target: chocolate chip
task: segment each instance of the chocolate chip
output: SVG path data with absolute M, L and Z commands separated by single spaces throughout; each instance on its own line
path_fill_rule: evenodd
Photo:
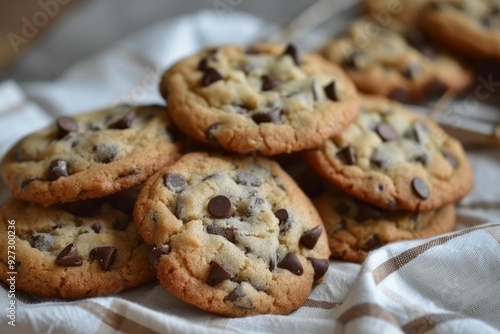
M 282 84 L 277 80 L 273 78 L 268 75 L 263 75 L 261 79 L 262 79 L 262 91 L 268 91 L 278 87 Z
M 205 136 L 209 144 L 210 144 L 213 146 L 220 146 L 220 145 L 217 139 L 214 134 L 214 133 L 220 125 L 220 123 L 214 123 L 207 128 L 205 132 Z
M 202 86 L 206 87 L 218 81 L 223 79 L 223 77 L 216 69 L 209 67 L 205 69 L 201 82 Z
M 409 91 L 403 88 L 397 88 L 391 92 L 388 97 L 393 100 L 403 103 L 406 103 L 410 101 L 410 96 Z
M 76 246 L 72 243 L 68 245 L 60 252 L 55 261 L 57 265 L 64 266 L 81 266 L 82 264 L 82 260 L 78 254 L 78 252 Z
M 430 195 L 430 191 L 426 183 L 423 179 L 419 177 L 415 177 L 412 181 L 411 183 L 413 191 L 417 194 L 416 195 L 422 199 L 428 199 Z
M 427 86 L 425 90 L 426 96 L 431 97 L 429 98 L 436 97 L 440 97 L 447 91 L 447 87 L 443 82 L 438 79 L 433 81 Z
M 363 250 L 367 252 L 374 250 L 383 246 L 383 244 L 379 238 L 375 233 L 371 238 L 366 241 L 362 249 Z
M 317 242 L 320 237 L 323 230 L 321 226 L 317 226 L 305 233 L 301 236 L 299 243 L 303 246 L 309 249 L 313 249 L 315 246 Z
M 326 273 L 329 267 L 329 263 L 328 259 L 320 259 L 309 257 L 306 259 L 310 261 L 315 273 L 313 279 L 315 282 L 322 278 Z
M 170 250 L 170 245 L 166 244 L 160 247 L 154 247 L 151 251 L 149 255 L 149 260 L 151 264 L 156 268 L 159 262 L 159 259 L 161 256 L 169 254 L 171 249 Z
M 324 87 L 324 91 L 327 97 L 332 101 L 338 101 L 338 97 L 336 88 L 336 84 L 335 81 L 332 81 L 331 83 Z
M 268 266 L 269 270 L 272 272 L 274 271 L 275 267 L 275 263 L 274 259 L 270 259 Z
M 219 226 L 215 225 L 208 225 L 207 228 L 207 233 L 214 235 L 218 235 L 223 237 L 225 238 L 232 243 L 235 243 L 235 238 L 234 229 L 230 228 L 223 228 Z
M 38 181 L 39 179 L 38 177 L 34 176 L 28 178 L 23 180 L 21 184 L 21 188 L 24 188 L 30 184 L 35 181 Z
M 57 130 L 58 130 L 57 138 L 60 139 L 66 136 L 68 133 L 77 131 L 78 129 L 78 122 L 72 118 L 70 117 L 65 116 L 61 116 L 56 119 Z
M 303 271 L 302 265 L 301 265 L 300 261 L 296 255 L 292 253 L 288 253 L 278 264 L 278 268 L 280 268 L 288 270 L 294 274 L 299 276 L 302 275 Z
M 339 202 L 335 207 L 336 212 L 342 216 L 344 216 L 349 213 L 350 209 L 350 207 L 347 203 L 343 202 Z
M 98 247 L 94 248 L 90 251 L 89 255 L 91 259 L 98 259 L 100 265 L 103 271 L 108 271 L 110 267 L 113 263 L 116 257 L 117 250 L 116 247 L 104 246 L 102 247 Z
M 224 302 L 230 302 L 239 307 L 249 309 L 253 308 L 254 306 L 252 302 L 248 296 L 246 294 L 243 289 L 241 284 L 240 284 L 229 294 L 224 298 Z
M 210 264 L 209 274 L 206 283 L 211 286 L 214 286 L 232 277 L 231 273 L 225 268 L 221 265 L 215 261 L 211 261 Z
M 382 159 L 372 157 L 370 160 L 371 165 L 375 168 L 381 169 L 385 169 L 387 168 L 386 163 L 386 161 Z
M 386 123 L 379 123 L 376 127 L 376 129 L 375 129 L 377 133 L 384 142 L 391 141 L 397 139 L 397 135 L 393 128 L 390 125 Z
M 208 210 L 213 217 L 220 218 L 228 218 L 235 214 L 236 210 L 229 198 L 223 195 L 218 195 L 209 200 L 208 206 Z
M 93 151 L 95 156 L 95 158 L 94 156 L 95 161 L 103 163 L 108 163 L 112 162 L 119 152 L 119 149 L 117 145 L 110 144 L 106 143 L 101 143 L 96 146 L 95 146 Z
M 179 129 L 173 126 L 167 126 L 165 130 L 168 136 L 169 136 L 172 143 L 175 143 L 180 141 L 182 137 L 182 133 L 179 130 Z
M 421 67 L 418 63 L 414 62 L 409 64 L 403 73 L 403 74 L 407 79 L 411 80 L 416 78 L 419 72 L 421 72 Z
M 286 209 L 279 209 L 275 211 L 274 214 L 278 219 L 279 221 L 280 233 L 285 233 L 290 227 L 288 223 L 289 214 L 288 213 Z
M 283 124 L 282 120 L 281 119 L 281 112 L 282 112 L 281 108 L 278 107 L 268 112 L 263 112 L 257 113 L 252 116 L 252 118 L 257 124 L 266 123 Z
M 68 175 L 68 166 L 66 161 L 61 159 L 56 159 L 51 162 L 49 166 L 48 174 L 47 179 L 49 181 L 54 181 L 60 178 L 61 177 L 67 177 Z
M 239 172 L 236 176 L 236 181 L 237 183 L 242 185 L 249 186 L 258 187 L 262 185 L 264 181 L 260 176 L 256 175 L 253 173 L 246 171 L 241 171 L 243 172 Z
M 361 222 L 365 221 L 366 220 L 370 220 L 379 219 L 382 215 L 380 211 L 377 209 L 367 204 L 359 202 L 357 205 L 357 215 L 356 219 Z
M 96 234 L 100 233 L 102 226 L 101 228 L 101 224 L 97 223 L 93 223 L 95 224 L 91 225 L 92 230 L 96 233 L 98 233 Z
M 107 127 L 110 129 L 117 129 L 119 130 L 126 129 L 130 128 L 132 124 L 135 117 L 135 112 L 131 109 L 130 109 L 121 117 L 117 120 L 112 123 Z
M 448 161 L 454 170 L 455 169 L 459 166 L 458 158 L 457 160 L 456 156 L 448 152 L 445 151 L 441 153 L 443 154 L 443 155 Z
M 164 176 L 164 183 L 167 188 L 172 191 L 178 193 L 182 192 L 188 185 L 186 180 L 183 175 L 176 173 L 169 173 Z
M 349 165 L 353 165 L 355 164 L 357 160 L 356 155 L 356 150 L 351 145 L 347 145 L 339 151 L 338 151 L 336 155 L 344 164 Z
M 286 48 L 283 54 L 283 55 L 287 55 L 291 56 L 295 64 L 295 65 L 299 66 L 301 65 L 301 61 L 298 50 L 293 44 L 289 44 Z
M 209 61 L 216 61 L 216 59 L 215 55 L 211 54 L 201 59 L 199 63 L 198 64 L 198 70 L 203 71 L 203 72 L 207 70 Z

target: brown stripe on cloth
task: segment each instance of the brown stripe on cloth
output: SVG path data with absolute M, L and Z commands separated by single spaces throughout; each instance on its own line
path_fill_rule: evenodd
M 466 319 L 467 317 L 457 314 L 430 314 L 413 320 L 403 326 L 402 329 L 406 334 L 419 334 L 424 333 L 432 329 L 438 325 L 445 322 L 453 320 L 462 319 Z
M 326 301 L 320 301 L 311 299 L 307 299 L 305 303 L 301 306 L 313 308 L 319 308 L 327 310 L 332 309 L 340 305 L 342 303 L 338 303 Z
M 362 303 L 354 306 L 342 313 L 336 320 L 340 322 L 345 325 L 346 324 L 361 317 L 371 317 L 380 319 L 390 323 L 394 325 L 399 328 L 399 325 L 395 318 L 392 315 L 392 314 L 380 306 L 376 304 L 368 303 Z
M 104 323 L 114 329 L 126 333 L 137 334 L 135 333 L 148 334 L 159 334 L 159 333 L 134 321 L 127 318 L 97 303 L 88 300 L 80 301 L 73 304 L 85 310 L 101 320 Z
M 391 274 L 410 262 L 417 257 L 433 247 L 441 245 L 453 239 L 478 230 L 491 228 L 500 226 L 500 225 L 487 225 L 482 227 L 473 228 L 459 232 L 455 234 L 434 239 L 426 243 L 407 250 L 383 263 L 373 270 L 372 274 L 377 285 L 381 283 L 386 278 Z

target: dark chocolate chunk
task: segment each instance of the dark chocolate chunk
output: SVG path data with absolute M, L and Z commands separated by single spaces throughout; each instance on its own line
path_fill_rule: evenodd
M 203 58 L 202 58 L 198 64 L 198 70 L 203 71 L 203 72 L 207 70 L 209 61 L 216 61 L 216 59 L 215 55 L 211 54 L 207 56 Z
M 275 263 L 274 259 L 270 259 L 268 266 L 269 270 L 272 272 L 274 271 L 275 267 Z
M 170 250 L 170 245 L 166 244 L 160 247 L 154 247 L 151 251 L 149 255 L 149 260 L 151 264 L 156 268 L 159 262 L 159 259 L 161 256 L 169 254 L 171 249 Z
M 101 229 L 102 228 L 100 223 L 93 223 L 95 224 L 91 225 L 92 230 L 96 233 L 100 233 Z
M 261 79 L 262 79 L 262 91 L 268 91 L 278 87 L 282 84 L 277 80 L 273 78 L 268 75 L 263 75 Z
M 301 61 L 298 50 L 293 44 L 289 44 L 286 48 L 283 54 L 283 55 L 287 55 L 291 56 L 295 64 L 295 65 L 299 66 L 301 65 Z
M 97 259 L 103 271 L 108 271 L 110 267 L 113 263 L 115 260 L 117 251 L 116 247 L 104 246 L 100 247 L 93 248 L 90 252 L 88 256 L 92 259 Z
M 214 134 L 214 133 L 220 125 L 220 123 L 214 123 L 207 128 L 205 132 L 205 136 L 209 144 L 210 144 L 213 146 L 220 146 L 220 145 L 217 139 Z
M 350 145 L 345 146 L 345 147 L 338 151 L 336 155 L 344 164 L 349 165 L 354 165 L 357 161 L 355 148 Z
M 55 261 L 57 265 L 64 266 L 81 266 L 82 264 L 82 260 L 78 253 L 76 246 L 72 243 L 68 245 L 60 252 Z
M 443 155 L 448 161 L 454 170 L 455 169 L 459 166 L 458 158 L 457 160 L 456 156 L 448 152 L 445 151 L 441 153 L 443 154 Z
M 112 162 L 119 152 L 119 149 L 117 145 L 110 144 L 106 143 L 101 143 L 96 146 L 95 146 L 93 151 L 95 156 L 95 161 L 103 163 L 108 163 Z
M 336 85 L 335 81 L 332 81 L 331 83 L 324 87 L 324 91 L 327 97 L 332 101 L 338 101 L 338 97 L 336 89 Z
M 33 176 L 23 180 L 21 184 L 21 188 L 24 188 L 33 182 L 39 180 L 39 178 L 35 176 Z
M 278 268 L 280 268 L 288 270 L 294 274 L 299 276 L 303 274 L 303 269 L 299 259 L 296 255 L 292 253 L 288 253 L 278 264 Z
M 315 246 L 320 237 L 323 230 L 321 226 L 317 226 L 303 234 L 300 239 L 299 244 L 309 249 L 313 249 Z
M 220 218 L 228 218 L 235 214 L 236 210 L 234 206 L 231 202 L 229 198 L 223 195 L 218 195 L 209 200 L 208 206 L 208 210 L 213 217 Z
M 57 138 L 60 139 L 66 136 L 68 133 L 77 131 L 78 129 L 78 122 L 72 118 L 70 117 L 65 116 L 61 116 L 56 119 L 57 130 L 58 130 Z
M 119 130 L 126 129 L 130 128 L 132 124 L 135 117 L 135 112 L 131 109 L 124 114 L 124 115 L 114 122 L 109 125 L 108 128 L 111 129 L 117 129 Z
M 363 250 L 367 252 L 374 250 L 383 246 L 383 244 L 379 238 L 375 233 L 370 239 L 368 239 L 362 249 Z
M 218 81 L 223 79 L 223 77 L 216 69 L 209 67 L 205 69 L 201 82 L 202 86 L 206 87 Z
M 288 221 L 289 216 L 287 210 L 285 209 L 279 209 L 274 212 L 274 215 L 278 218 L 279 222 L 280 233 L 285 233 L 290 227 Z
M 164 183 L 167 188 L 172 191 L 178 193 L 182 192 L 188 185 L 186 180 L 183 175 L 176 173 L 171 173 L 164 176 Z
M 60 178 L 61 177 L 67 177 L 68 175 L 68 166 L 66 161 L 61 159 L 56 159 L 51 162 L 49 166 L 48 174 L 47 179 L 49 181 L 54 181 Z
M 407 34 L 406 38 L 408 43 L 427 57 L 433 60 L 436 56 L 436 52 L 433 46 L 429 43 L 427 39 L 421 30 L 417 29 L 413 29 Z
M 422 199 L 428 199 L 430 195 L 430 191 L 427 184 L 426 183 L 423 179 L 419 177 L 415 177 L 411 182 L 412 188 L 416 195 Z
M 390 125 L 386 123 L 379 123 L 376 127 L 376 129 L 375 129 L 377 133 L 384 142 L 391 141 L 397 139 L 397 135 L 393 128 Z
M 268 112 L 260 112 L 253 115 L 252 118 L 257 124 L 264 123 L 284 124 L 283 123 L 281 119 L 281 115 L 282 109 L 278 107 Z
M 397 88 L 391 92 L 388 97 L 393 100 L 403 103 L 406 103 L 410 101 L 410 96 L 409 91 L 403 88 Z
M 326 273 L 329 267 L 329 263 L 328 259 L 319 259 L 310 257 L 306 258 L 310 261 L 315 273 L 313 278 L 315 282 L 322 278 Z
M 241 284 L 240 284 L 230 293 L 224 298 L 224 302 L 230 302 L 239 307 L 249 309 L 253 308 L 254 306 L 252 302 L 248 296 L 246 294 L 243 289 Z
M 213 286 L 214 286 L 232 277 L 231 273 L 225 268 L 221 265 L 215 261 L 211 261 L 210 263 L 210 267 L 208 276 L 207 281 L 206 281 L 208 285 Z
M 356 219 L 361 222 L 365 221 L 366 220 L 379 219 L 381 216 L 381 212 L 377 209 L 367 204 L 359 202 L 358 204 L 357 202 L 357 215 Z

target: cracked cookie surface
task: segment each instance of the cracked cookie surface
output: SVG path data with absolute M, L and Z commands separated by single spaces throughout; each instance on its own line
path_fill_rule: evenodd
M 372 94 L 382 95 L 401 102 L 419 102 L 428 98 L 438 96 L 448 90 L 456 93 L 465 89 L 473 80 L 472 71 L 455 59 L 440 50 L 429 42 L 422 32 L 417 29 L 409 29 L 404 36 L 392 30 L 377 25 L 371 17 L 365 17 L 352 23 L 346 35 L 337 37 L 328 43 L 322 50 L 323 57 L 341 65 L 357 86 L 360 91 Z
M 328 139 L 320 148 L 304 153 L 306 160 L 318 172 L 340 188 L 354 197 L 383 208 L 413 211 L 429 211 L 457 201 L 467 194 L 473 186 L 473 176 L 471 168 L 460 143 L 448 135 L 430 119 L 410 112 L 401 104 L 379 97 L 364 96 L 362 100 L 362 111 L 357 121 L 344 130 L 342 134 Z
M 240 153 L 258 152 L 264 155 L 272 155 L 302 150 L 319 145 L 324 139 L 339 132 L 355 118 L 359 111 L 359 100 L 353 83 L 337 65 L 327 62 L 317 55 L 299 53 L 293 45 L 286 47 L 271 45 L 257 45 L 252 47 L 226 46 L 204 50 L 177 63 L 165 73 L 161 83 L 162 95 L 167 99 L 173 120 L 181 130 L 196 140 L 220 146 L 229 151 Z
M 185 142 L 169 119 L 166 107 L 158 106 L 144 106 L 136 107 L 123 105 L 116 107 L 70 117 L 58 117 L 54 125 L 46 129 L 27 136 L 18 142 L 5 156 L 2 163 L 2 175 L 6 184 L 16 198 L 46 205 L 105 196 L 134 187 L 142 183 L 162 166 L 179 158 Z
M 314 283 L 319 283 L 328 268 L 329 249 L 321 220 L 310 201 L 287 174 L 274 162 L 264 158 L 250 157 L 232 157 L 203 153 L 189 153 L 172 165 L 163 169 L 148 180 L 140 194 L 134 210 L 135 221 L 139 232 L 146 242 L 155 246 L 151 254 L 152 261 L 157 265 L 157 276 L 164 288 L 178 298 L 205 310 L 228 316 L 243 316 L 255 314 L 287 314 L 302 305 L 307 298 Z
M 428 34 L 432 38 L 443 45 L 461 53 L 476 58 L 485 58 L 500 59 L 500 1 L 496 0 L 450 0 L 446 1 L 433 1 L 426 6 L 420 19 L 420 25 Z
M 48 297 L 79 298 L 112 294 L 135 287 L 152 280 L 155 276 L 154 267 L 148 263 L 148 258 L 151 247 L 145 244 L 137 233 L 132 220 L 133 206 L 137 193 L 134 189 L 102 199 L 82 201 L 47 207 L 14 199 L 10 199 L 2 205 L 0 212 L 0 252 L 0 279 L 5 282 L 10 276 L 9 272 L 16 272 L 16 288 L 36 295 Z M 11 238 L 15 243 L 15 259 L 7 257 Z M 9 237 L 15 230 L 15 239 Z

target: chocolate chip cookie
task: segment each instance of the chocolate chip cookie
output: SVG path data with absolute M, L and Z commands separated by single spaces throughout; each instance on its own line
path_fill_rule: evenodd
M 321 220 L 310 201 L 293 181 L 276 163 L 265 158 L 236 156 L 230 157 L 204 153 L 189 153 L 172 165 L 164 168 L 147 181 L 135 205 L 134 214 L 137 229 L 146 242 L 155 246 L 150 258 L 157 268 L 157 277 L 164 288 L 178 298 L 205 310 L 228 316 L 243 316 L 255 314 L 286 314 L 298 308 L 307 298 L 314 283 L 319 283 L 328 269 L 330 250 Z
M 429 98 L 438 96 L 449 90 L 453 92 L 459 92 L 465 89 L 473 80 L 472 71 L 457 60 L 440 51 L 426 40 L 425 36 L 418 29 L 408 29 L 405 37 L 394 31 L 378 25 L 368 17 L 357 20 L 351 25 L 347 34 L 332 40 L 321 51 L 326 58 L 341 65 L 353 80 L 360 91 L 372 94 L 383 95 L 401 102 L 419 102 Z
M 363 8 L 365 12 L 371 16 L 373 20 L 385 26 L 399 24 L 407 26 L 415 24 L 417 22 L 422 10 L 430 0 L 363 0 Z
M 339 67 L 311 54 L 301 54 L 292 44 L 286 47 L 271 45 L 257 45 L 252 47 L 228 46 L 208 49 L 180 61 L 166 72 L 161 83 L 162 94 L 167 99 L 173 120 L 181 130 L 198 141 L 214 144 L 232 152 L 243 153 L 258 152 L 264 155 L 273 155 L 281 153 L 288 153 L 314 147 L 331 135 L 337 134 L 355 118 L 359 111 L 359 100 L 354 86 L 351 81 Z
M 428 34 L 432 38 L 438 42 L 463 54 L 476 58 L 487 58 L 500 59 L 500 2 L 495 0 L 448 0 L 446 1 L 433 1 L 426 7 L 422 14 L 420 21 L 420 25 Z
M 436 124 L 432 120 L 409 112 L 404 106 L 380 97 L 371 97 L 365 96 L 362 101 L 363 108 L 357 121 L 344 130 L 342 134 L 325 141 L 320 148 L 305 153 L 306 159 L 313 168 L 344 191 L 361 200 L 383 208 L 413 211 L 427 211 L 436 209 L 460 199 L 471 190 L 473 183 L 473 174 L 462 147 L 458 141 L 450 137 Z
M 184 141 L 169 119 L 166 107 L 158 106 L 147 106 L 135 107 L 124 105 L 72 117 L 60 116 L 51 127 L 30 135 L 19 141 L 5 156 L 2 163 L 2 175 L 6 184 L 16 198 L 46 205 L 105 196 L 134 187 L 142 183 L 162 166 L 172 162 L 180 157 Z
M 369 252 L 391 242 L 429 237 L 454 230 L 456 226 L 454 208 L 451 204 L 435 210 L 421 213 L 415 212 L 384 210 L 352 198 L 329 182 L 308 171 L 300 174 L 296 179 L 306 194 L 311 198 L 323 221 L 328 238 L 332 257 L 341 260 L 362 263 Z
M 148 260 L 151 247 L 145 244 L 137 233 L 133 223 L 132 211 L 136 193 L 121 193 L 108 198 L 74 202 L 58 206 L 44 207 L 38 204 L 12 199 L 3 204 L 0 210 L 0 279 L 5 282 L 11 275 L 15 275 L 16 288 L 34 294 L 47 297 L 77 298 L 111 294 L 135 287 L 154 279 L 155 270 Z M 15 244 L 15 249 L 9 247 Z

